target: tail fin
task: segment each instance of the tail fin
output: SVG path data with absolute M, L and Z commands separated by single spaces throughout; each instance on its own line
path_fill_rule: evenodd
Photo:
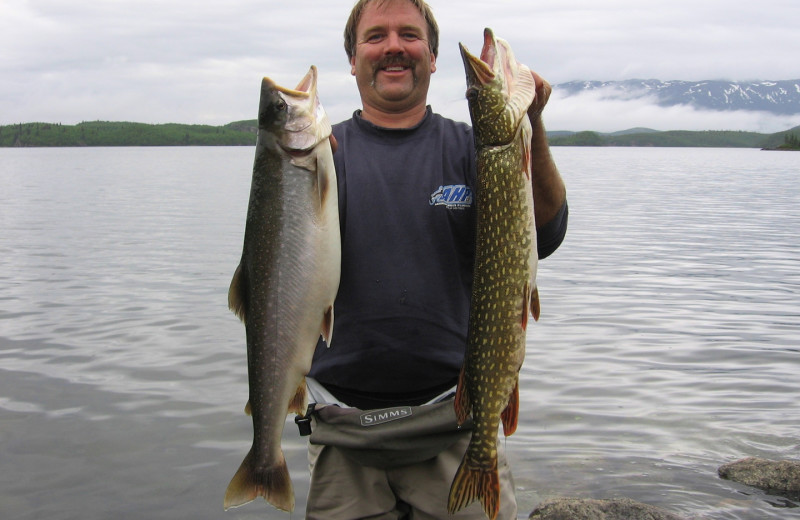
M 496 457 L 491 468 L 474 467 L 468 459 L 468 455 L 465 455 L 452 483 L 448 500 L 448 513 L 454 514 L 479 498 L 484 512 L 490 520 L 495 520 L 499 511 L 499 479 L 497 467 L 497 461 Z
M 259 496 L 263 496 L 267 502 L 279 509 L 291 512 L 294 508 L 294 493 L 286 462 L 281 452 L 278 464 L 268 468 L 254 468 L 253 453 L 252 448 L 231 481 L 226 491 L 224 502 L 224 509 L 241 506 L 252 501 Z

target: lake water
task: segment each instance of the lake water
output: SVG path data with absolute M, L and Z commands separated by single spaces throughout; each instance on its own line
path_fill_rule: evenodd
M 544 499 L 560 496 L 592 498 L 631 497 L 691 518 L 720 519 L 800 518 L 800 504 L 716 477 L 717 466 L 748 456 L 800 459 L 800 154 L 744 149 L 553 148 L 553 152 L 568 185 L 571 215 L 567 240 L 555 255 L 540 263 L 541 320 L 529 328 L 528 351 L 521 382 L 521 422 L 516 434 L 505 441 L 516 477 L 521 519 Z M 244 329 L 227 308 L 227 288 L 240 254 L 253 154 L 251 147 L 207 148 L 0 149 L 0 517 L 12 519 L 301 519 L 308 485 L 305 445 L 291 423 L 283 440 L 297 496 L 297 511 L 291 517 L 259 501 L 223 514 L 222 495 L 251 442 L 251 423 L 242 411 L 247 398 Z

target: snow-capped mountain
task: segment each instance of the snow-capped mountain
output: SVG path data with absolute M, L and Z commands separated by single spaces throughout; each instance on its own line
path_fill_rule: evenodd
M 691 105 L 699 109 L 727 111 L 738 110 L 765 111 L 781 115 L 791 115 L 800 113 L 800 80 L 738 82 L 722 81 L 670 81 L 633 79 L 621 81 L 574 81 L 555 85 L 554 89 L 563 95 L 570 96 L 595 91 L 604 98 L 626 100 L 650 97 L 660 106 Z

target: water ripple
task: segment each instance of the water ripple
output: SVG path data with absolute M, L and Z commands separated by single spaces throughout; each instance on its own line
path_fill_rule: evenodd
M 785 500 L 717 478 L 716 467 L 741 457 L 800 458 L 799 422 L 800 252 L 800 191 L 796 189 L 796 155 L 739 150 L 557 148 L 553 152 L 569 187 L 571 222 L 565 245 L 540 265 L 541 320 L 530 327 L 526 362 L 521 373 L 521 424 L 516 434 L 505 441 L 513 462 L 521 515 L 546 498 L 564 495 L 604 498 L 627 496 L 689 516 L 711 519 L 785 518 L 796 513 Z M 226 292 L 240 253 L 252 161 L 252 148 L 0 150 L 0 328 L 0 406 L 5 476 L 0 476 L 0 504 L 13 518 L 101 518 L 123 510 L 132 517 L 219 518 L 222 492 L 250 443 L 251 424 L 242 411 L 248 395 L 243 325 L 227 310 Z M 301 509 L 308 486 L 304 445 L 289 418 L 284 443 Z M 236 518 L 285 518 L 255 505 L 227 514 Z

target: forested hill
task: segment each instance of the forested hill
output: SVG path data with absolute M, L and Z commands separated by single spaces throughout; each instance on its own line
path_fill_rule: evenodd
M 76 125 L 66 125 L 50 123 L 28 123 L 0 126 L 0 147 L 62 147 L 85 146 L 220 146 L 255 145 L 257 131 L 255 121 L 232 123 L 222 126 L 175 124 L 151 124 L 128 122 L 83 122 Z
M 659 131 L 644 129 L 636 129 L 612 133 L 601 133 L 589 131 L 579 132 L 555 132 L 549 136 L 551 146 L 617 146 L 640 147 L 706 147 L 741 148 L 795 149 L 800 133 L 800 126 L 787 131 L 771 134 L 737 131 Z
M 151 124 L 128 122 L 84 122 L 74 125 L 63 125 L 59 123 L 24 123 L 0 126 L 0 147 L 166 146 L 253 146 L 256 141 L 257 128 L 255 119 L 230 123 L 222 126 L 175 124 Z M 722 147 L 794 149 L 800 135 L 800 126 L 787 131 L 772 134 L 732 131 L 658 131 L 639 128 L 615 133 L 581 132 L 552 132 L 548 134 L 552 146 L 605 146 Z

